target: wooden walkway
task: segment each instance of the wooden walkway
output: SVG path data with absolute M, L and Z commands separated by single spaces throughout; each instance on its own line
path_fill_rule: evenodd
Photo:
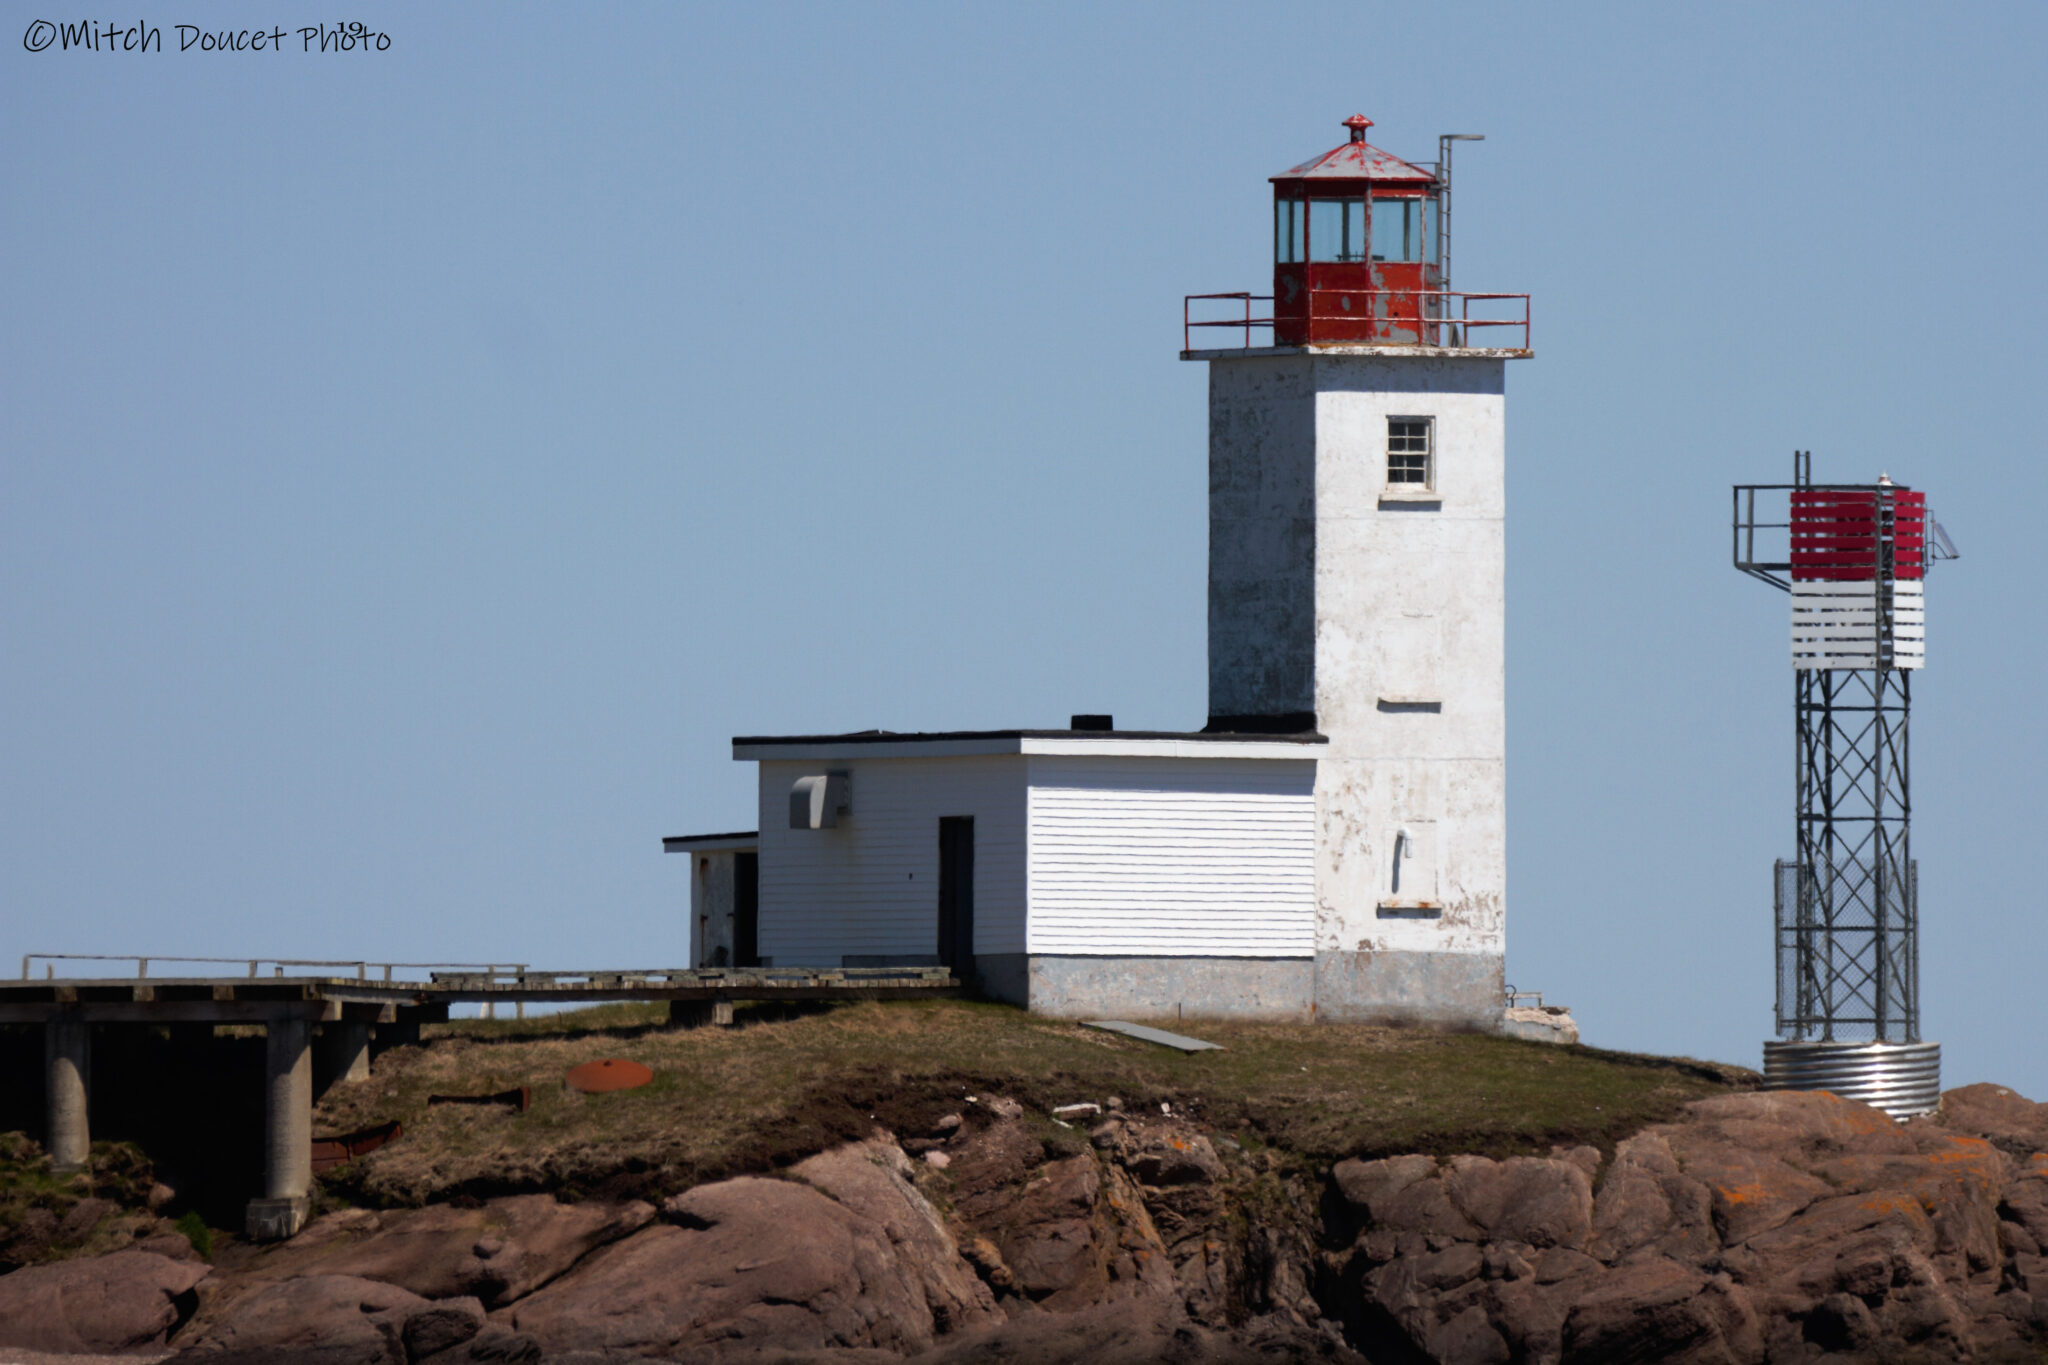
M 581 970 L 475 967 L 431 970 L 424 981 L 397 978 L 386 964 L 362 963 L 349 975 L 270 975 L 175 977 L 45 977 L 0 982 L 0 1023 L 43 1023 L 53 1012 L 74 1013 L 93 1023 L 260 1023 L 273 1014 L 311 1015 L 319 1023 L 374 1012 L 372 1023 L 395 1023 L 399 1012 L 423 1011 L 422 1022 L 445 1021 L 447 1006 L 459 1003 L 670 1001 L 681 1002 L 929 998 L 959 993 L 960 983 L 946 968 L 917 966 L 866 968 L 689 968 Z
M 23 960 L 23 980 L 0 981 L 0 1025 L 41 1025 L 45 1043 L 47 1150 L 59 1169 L 80 1167 L 90 1156 L 89 1090 L 94 1029 L 159 1025 L 187 1031 L 193 1065 L 205 1065 L 215 1024 L 262 1025 L 266 1034 L 264 1195 L 248 1205 L 248 1232 L 259 1241 L 288 1237 L 303 1224 L 311 1190 L 311 1115 L 319 1064 L 320 1086 L 370 1076 L 373 1050 L 419 1043 L 421 1024 L 445 1021 L 453 1004 L 666 1001 L 676 1025 L 731 1024 L 733 1001 L 905 1000 L 956 995 L 962 984 L 943 967 L 791 968 L 681 968 L 551 971 L 499 964 L 420 964 L 112 957 L 70 958 L 33 955 Z M 134 976 L 59 977 L 59 962 L 133 963 Z M 149 976 L 151 965 L 246 967 L 246 975 Z

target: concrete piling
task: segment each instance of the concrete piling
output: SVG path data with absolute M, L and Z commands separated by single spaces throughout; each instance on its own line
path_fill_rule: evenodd
M 247 1232 L 252 1240 L 279 1240 L 295 1234 L 304 1223 L 308 1208 L 311 1179 L 311 1121 L 312 1093 L 311 1024 L 302 1017 L 281 1016 L 266 1021 L 265 1136 L 266 1165 L 263 1198 L 251 1201 L 247 1213 Z
M 308 1025 L 304 1019 L 284 1018 L 272 1020 L 267 1027 L 266 1066 L 266 1197 L 289 1198 L 303 1196 L 309 1188 L 311 1173 L 311 1088 Z
M 77 1169 L 88 1161 L 90 1153 L 89 1100 L 90 1044 L 89 1026 L 77 1015 L 54 1014 L 45 1025 L 47 1093 L 47 1150 L 56 1169 Z
M 446 1022 L 448 1015 L 448 1006 L 444 1003 L 419 1006 L 398 1005 L 389 1021 L 377 1023 L 375 1032 L 376 1050 L 380 1053 L 396 1047 L 422 1045 L 422 1024 Z
M 371 1026 L 365 1022 L 344 1020 L 323 1024 L 316 1047 L 315 1089 L 322 1093 L 335 1084 L 368 1080 L 371 1074 Z

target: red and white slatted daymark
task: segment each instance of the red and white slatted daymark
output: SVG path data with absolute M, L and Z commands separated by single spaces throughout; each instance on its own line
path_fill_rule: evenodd
M 1924 493 L 1883 484 L 1863 489 L 1799 489 L 1790 494 L 1790 559 L 1793 665 L 1803 670 L 1896 668 L 1917 669 L 1925 662 L 1924 586 L 1927 517 Z M 1889 606 L 1888 622 L 1879 612 Z

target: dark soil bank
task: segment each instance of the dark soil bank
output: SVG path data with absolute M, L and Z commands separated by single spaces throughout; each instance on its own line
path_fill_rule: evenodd
M 13 1272 L 0 1276 L 0 1345 L 56 1352 L 168 1350 L 195 1361 L 444 1362 L 719 1360 L 1536 1362 L 2042 1361 L 2048 1329 L 2048 1109 L 1994 1086 L 1951 1091 L 1939 1116 L 1903 1124 L 1827 1094 L 1721 1093 L 1613 1143 L 1502 1157 L 1397 1155 L 1302 1167 L 1158 1102 L 1071 1116 L 1068 1125 L 1001 1093 L 978 1093 L 949 1112 L 864 1135 L 771 1173 L 702 1182 L 655 1200 L 533 1194 L 326 1213 L 293 1241 L 264 1249 L 224 1243 L 211 1264 L 151 1214 L 132 1171 L 101 1194 L 35 1201 L 43 1230 L 13 1229 Z

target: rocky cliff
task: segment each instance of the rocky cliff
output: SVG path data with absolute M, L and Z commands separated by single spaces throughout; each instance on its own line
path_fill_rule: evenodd
M 875 1133 L 775 1173 L 704 1183 L 661 1202 L 563 1202 L 545 1193 L 402 1210 L 329 1212 L 288 1244 L 226 1250 L 213 1265 L 145 1219 L 126 1227 L 132 1246 L 0 1275 L 0 1345 L 46 1351 L 167 1351 L 196 1362 L 589 1362 L 636 1359 L 1466 1362 L 2041 1360 L 2048 1326 L 2048 1109 L 1994 1086 L 1951 1091 L 1939 1116 L 1904 1124 L 1828 1094 L 1734 1094 L 1704 1100 L 1603 1150 L 1588 1146 L 1504 1159 L 1404 1155 L 1303 1172 L 1171 1113 L 1106 1111 L 1062 1124 L 1002 1097 L 978 1096 L 922 1133 Z

